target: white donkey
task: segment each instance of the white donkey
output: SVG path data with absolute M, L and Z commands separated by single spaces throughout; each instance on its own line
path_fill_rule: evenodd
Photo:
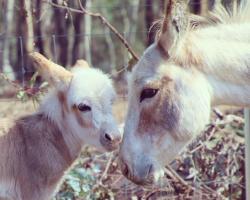
M 93 145 L 101 149 L 110 151 L 117 148 L 121 140 L 122 135 L 119 132 L 115 121 L 112 114 L 112 103 L 115 97 L 115 92 L 111 81 L 107 76 L 97 69 L 89 68 L 87 62 L 81 62 L 79 66 L 74 67 L 73 72 L 68 71 L 62 67 L 48 60 L 38 53 L 32 53 L 31 57 L 42 76 L 54 86 L 54 88 L 43 102 L 38 112 L 28 116 L 21 118 L 14 122 L 12 127 L 6 130 L 3 124 L 0 124 L 0 199 L 9 200 L 49 200 L 56 190 L 61 181 L 63 176 L 71 166 L 78 156 L 84 143 Z
M 241 106 L 250 106 L 250 8 L 249 3 L 235 15 L 229 15 L 221 7 L 211 21 L 213 25 L 204 25 L 206 20 L 200 21 L 203 25 L 194 27 L 190 25 L 184 6 L 180 1 L 169 0 L 166 8 L 166 12 L 161 30 L 154 43 L 145 52 L 132 72 L 132 76 L 129 85 L 129 104 L 123 139 L 120 150 L 121 167 L 123 174 L 135 183 L 145 185 L 155 183 L 162 174 L 164 166 L 172 161 L 178 153 L 200 133 L 209 121 L 211 106 L 221 104 Z

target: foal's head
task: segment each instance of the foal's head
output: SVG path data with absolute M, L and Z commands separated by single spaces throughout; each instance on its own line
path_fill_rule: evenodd
M 127 117 L 125 125 L 124 135 L 120 151 L 121 168 L 124 175 L 137 184 L 151 184 L 162 175 L 164 166 L 173 160 L 173 159 L 192 138 L 201 131 L 209 120 L 210 106 L 210 91 L 206 81 L 198 70 L 191 68 L 186 68 L 182 67 L 173 59 L 172 54 L 175 49 L 175 43 L 181 34 L 183 27 L 187 26 L 186 18 L 182 16 L 181 8 L 182 4 L 178 4 L 173 7 L 170 0 L 167 9 L 167 14 L 163 23 L 161 32 L 155 43 L 146 50 L 133 71 L 129 85 L 129 105 Z
M 54 86 L 54 89 L 43 103 L 41 110 L 60 126 L 62 130 L 65 130 L 65 134 L 72 134 L 80 143 L 84 142 L 109 151 L 116 149 L 120 143 L 122 135 L 119 131 L 112 113 L 112 104 L 116 95 L 111 80 L 103 73 L 100 70 L 89 67 L 87 62 L 83 61 L 77 62 L 71 71 L 69 71 L 62 67 L 48 60 L 38 53 L 32 53 L 31 57 L 36 67 L 45 80 L 47 80 L 50 84 Z

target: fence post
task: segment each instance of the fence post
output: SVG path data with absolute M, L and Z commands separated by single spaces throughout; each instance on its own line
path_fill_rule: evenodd
M 246 191 L 246 200 L 250 200 L 250 167 L 250 111 L 249 109 L 245 109 L 244 111 L 245 123 L 245 156 L 245 169 Z
M 25 70 L 24 55 L 24 51 L 23 40 L 22 36 L 19 36 L 18 39 L 19 39 L 20 47 L 21 61 L 21 66 L 22 70 L 21 68 L 22 78 L 22 85 L 24 88 L 25 84 Z
M 53 49 L 54 53 L 53 51 L 54 55 L 54 60 L 57 64 L 58 63 L 57 54 L 57 50 L 56 41 L 56 37 L 53 33 L 52 37 L 53 45 Z

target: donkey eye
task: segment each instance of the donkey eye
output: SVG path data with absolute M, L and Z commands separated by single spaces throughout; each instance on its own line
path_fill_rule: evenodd
M 155 89 L 147 88 L 149 89 L 144 89 L 141 93 L 140 97 L 140 101 L 141 103 L 144 99 L 148 98 L 152 98 L 153 97 L 157 94 L 158 90 L 159 89 Z
M 83 112 L 91 111 L 91 107 L 85 104 L 81 103 L 78 105 L 78 109 Z

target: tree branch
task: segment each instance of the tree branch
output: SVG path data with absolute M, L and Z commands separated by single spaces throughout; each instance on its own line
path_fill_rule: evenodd
M 127 41 L 116 29 L 113 25 L 109 23 L 105 17 L 104 17 L 99 13 L 94 13 L 86 10 L 83 6 L 80 0 L 78 0 L 81 10 L 73 8 L 71 8 L 67 6 L 61 5 L 54 3 L 49 0 L 45 1 L 43 1 L 53 6 L 54 7 L 65 9 L 66 9 L 69 11 L 77 13 L 86 14 L 99 19 L 99 20 L 113 32 L 124 45 L 128 51 L 132 56 L 134 60 L 138 61 L 139 59 L 139 58 Z
M 19 90 L 23 88 L 21 86 L 10 79 L 8 78 L 9 77 L 4 74 L 4 73 L 0 73 L 0 78 L 1 78 L 17 89 Z

